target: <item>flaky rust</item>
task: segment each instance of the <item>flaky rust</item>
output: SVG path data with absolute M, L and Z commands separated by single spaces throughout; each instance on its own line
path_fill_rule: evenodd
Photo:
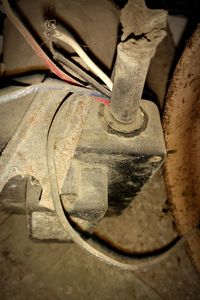
M 179 62 L 175 71 L 171 85 L 169 89 L 163 123 L 168 155 L 165 166 L 165 180 L 168 196 L 172 206 L 173 213 L 175 218 L 177 230 L 182 235 L 192 228 L 199 226 L 200 220 L 200 131 L 199 127 L 200 121 L 200 59 L 199 55 L 200 51 L 200 25 L 197 29 L 188 43 Z M 200 272 L 200 236 L 197 236 L 188 241 L 188 248 L 192 258 Z

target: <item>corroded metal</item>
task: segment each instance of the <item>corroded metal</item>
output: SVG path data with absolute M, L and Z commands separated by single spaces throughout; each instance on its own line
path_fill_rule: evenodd
M 2 153 L 0 160 L 0 191 L 4 190 L 3 197 L 7 195 L 1 202 L 1 206 L 11 210 L 15 208 L 15 203 L 16 199 L 12 199 L 8 200 L 10 192 L 6 194 L 4 187 L 6 186 L 14 191 L 18 190 L 19 184 L 17 181 L 19 177 L 24 178 L 28 177 L 33 178 L 32 183 L 32 191 L 38 184 L 43 191 L 35 196 L 35 191 L 31 201 L 27 201 L 30 193 L 26 191 L 26 203 L 21 203 L 17 206 L 18 210 L 23 211 L 24 206 L 24 211 L 29 210 L 31 215 L 32 211 L 49 211 L 54 212 L 54 208 L 52 200 L 48 175 L 46 156 L 46 144 L 48 131 L 55 114 L 61 103 L 66 96 L 66 91 L 60 91 L 56 90 L 43 93 L 36 93 L 33 101 L 7 146 Z M 65 102 L 62 111 L 62 122 L 59 123 L 56 129 L 57 133 L 55 154 L 55 158 L 57 169 L 57 177 L 59 188 L 62 189 L 70 164 L 72 158 L 77 144 L 88 108 L 88 104 L 91 98 L 87 96 L 75 96 L 71 95 Z M 30 224 L 32 233 L 34 231 L 34 224 Z M 51 78 L 46 81 L 53 81 Z
M 106 215 L 112 215 L 121 214 L 125 208 L 129 205 L 145 183 L 160 167 L 165 157 L 165 146 L 159 113 L 155 104 L 149 101 L 141 100 L 141 107 L 146 113 L 148 117 L 148 121 L 146 126 L 142 132 L 138 132 L 133 136 L 124 136 L 110 132 L 103 121 L 104 117 L 102 106 L 95 102 L 91 102 L 88 114 L 81 133 L 80 140 L 75 152 L 74 159 L 79 165 L 94 167 L 95 165 L 104 169 L 107 168 L 108 203 L 109 207 Z M 101 183 L 102 196 L 105 188 Z M 101 186 L 97 185 L 96 189 Z
M 164 124 L 165 137 L 168 153 L 168 157 L 165 166 L 165 180 L 169 198 L 171 203 L 178 231 L 183 235 L 189 230 L 199 225 L 200 219 L 200 129 L 200 77 L 200 25 L 197 29 L 189 41 L 176 68 L 167 98 L 167 102 L 163 124 Z M 191 256 L 197 267 L 200 271 L 200 236 L 197 236 L 188 241 Z
M 121 40 L 117 48 L 117 56 L 115 66 L 114 83 L 111 100 L 111 108 L 110 113 L 114 118 L 110 125 L 113 129 L 122 132 L 130 132 L 140 128 L 143 122 L 143 115 L 140 109 L 140 102 L 142 95 L 147 73 L 151 59 L 154 55 L 158 45 L 166 35 L 166 30 L 165 32 L 167 14 L 164 10 L 156 11 L 146 8 L 144 1 L 129 1 L 125 7 L 121 12 L 121 21 L 123 34 Z M 124 126 L 124 130 L 122 130 L 120 126 L 117 126 L 117 123 Z
M 94 204 L 94 199 L 101 199 L 104 206 L 97 207 L 96 202 L 92 209 L 102 217 L 107 207 L 107 186 L 110 208 L 110 212 L 119 213 L 131 202 L 133 198 L 140 190 L 143 185 L 160 166 L 165 158 L 165 148 L 158 110 L 154 104 L 148 101 L 142 100 L 141 107 L 132 105 L 128 110 L 124 102 L 123 109 L 128 111 L 128 122 L 132 112 L 138 109 L 145 122 L 139 122 L 139 127 L 132 129 L 142 129 L 129 136 L 116 135 L 105 126 L 109 125 L 104 123 L 102 109 L 96 104 L 92 103 L 85 122 L 80 144 L 78 145 L 75 157 L 81 165 L 81 171 L 76 178 L 75 187 L 82 186 L 81 192 L 75 197 L 75 192 L 70 190 L 72 186 L 70 181 L 65 185 L 65 176 L 68 172 L 71 160 L 75 151 L 87 112 L 87 103 L 90 99 L 84 98 L 76 102 L 76 95 L 75 99 L 69 98 L 68 106 L 63 110 L 62 121 L 57 124 L 55 151 L 55 159 L 57 171 L 59 188 L 62 195 L 63 206 L 72 218 L 76 218 L 81 216 L 83 220 L 88 222 L 88 212 Z M 34 220 L 40 221 L 40 211 L 37 207 L 53 212 L 54 208 L 52 202 L 48 177 L 46 158 L 46 140 L 49 128 L 57 110 L 60 106 L 65 95 L 62 91 L 53 91 L 49 93 L 37 95 L 2 155 L 1 161 L 2 175 L 0 179 L 0 191 L 10 178 L 19 175 L 23 177 L 30 176 L 34 178 L 33 184 L 40 185 L 42 189 L 41 197 L 38 193 L 37 199 L 27 204 L 33 208 L 30 214 L 31 230 L 34 231 Z M 135 63 L 131 66 L 136 84 L 132 90 L 132 81 L 130 75 L 127 82 L 132 91 L 136 96 L 136 101 L 140 101 L 145 78 L 151 56 L 153 56 L 157 45 L 165 35 L 166 12 L 155 12 L 148 10 L 144 4 L 146 22 L 154 25 L 151 29 L 148 25 L 149 32 L 138 38 L 133 36 L 127 42 L 123 40 L 130 37 L 123 37 L 121 46 L 130 47 L 128 65 L 134 55 Z M 139 24 L 143 24 L 143 13 L 137 20 Z M 127 65 L 121 52 L 122 64 L 126 69 Z M 129 20 L 131 27 L 131 35 L 133 32 L 133 20 Z M 87 199 L 91 200 L 89 206 L 85 204 Z M 123 89 L 115 82 L 122 94 Z M 145 56 L 141 61 L 141 50 Z M 54 219 L 50 213 L 51 217 L 51 225 Z M 135 1 L 137 3 L 144 3 L 144 1 Z M 107 175 L 108 165 L 110 170 Z M 134 1 L 128 2 L 132 5 Z M 117 75 L 114 80 L 117 81 Z

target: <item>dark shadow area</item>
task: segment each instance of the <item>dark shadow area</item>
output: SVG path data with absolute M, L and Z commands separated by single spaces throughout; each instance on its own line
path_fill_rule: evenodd
M 76 29 L 69 24 L 66 19 L 65 19 L 60 15 L 57 13 L 54 6 L 50 6 L 50 9 L 48 6 L 44 6 L 44 15 L 43 13 L 44 20 L 55 20 L 56 24 L 60 25 L 71 33 L 75 39 L 83 49 L 90 58 L 92 60 L 103 70 L 106 74 L 111 75 L 111 70 L 108 69 L 103 62 L 96 57 L 89 47 L 85 42 L 80 36 Z M 73 57 L 75 53 L 73 49 L 72 50 L 71 54 L 69 51 L 67 54 L 69 59 L 70 58 L 76 65 L 77 63 L 73 59 Z M 59 51 L 64 54 L 66 55 L 66 51 L 60 47 L 58 47 Z M 94 76 L 93 72 L 87 71 L 90 75 Z M 100 82 L 98 78 L 95 79 L 99 81 Z M 91 31 L 92 33 L 92 29 L 91 27 Z

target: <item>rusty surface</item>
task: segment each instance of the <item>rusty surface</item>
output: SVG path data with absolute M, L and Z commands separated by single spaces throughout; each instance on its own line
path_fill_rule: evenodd
M 49 127 L 56 111 L 62 101 L 66 95 L 66 91 L 50 91 L 47 93 L 40 93 L 36 94 L 29 108 L 7 146 L 1 154 L 0 165 L 0 191 L 4 188 L 5 184 L 12 178 L 19 176 L 23 177 L 30 176 L 36 179 L 42 187 L 42 193 L 39 205 L 45 209 L 54 210 L 54 207 L 52 202 L 48 177 L 46 157 L 46 141 Z M 87 105 L 90 99 L 88 97 L 82 96 L 76 100 L 71 96 L 66 103 L 66 109 L 61 122 L 57 129 L 58 133 L 56 143 L 55 159 L 58 170 L 58 181 L 59 187 L 61 187 L 65 178 L 63 175 L 68 169 L 70 165 L 70 161 L 79 139 L 84 118 L 87 113 Z M 53 82 L 53 79 L 47 79 L 48 82 Z M 66 164 L 62 164 L 64 160 Z
M 167 12 L 163 10 L 155 9 L 157 10 L 148 9 L 145 4 L 145 0 L 130 0 L 121 12 L 121 21 L 123 29 L 123 34 L 121 38 L 122 41 L 126 40 L 130 36 L 139 38 L 144 37 L 144 38 L 151 32 L 153 32 L 157 30 L 161 31 L 161 30 L 166 28 L 166 20 Z
M 110 112 L 113 117 L 108 121 L 111 128 L 120 132 L 130 132 L 135 130 L 141 128 L 144 118 L 139 108 L 143 90 L 150 62 L 155 53 L 157 47 L 166 35 L 166 26 L 167 16 L 166 12 L 161 10 L 157 11 L 146 8 L 144 1 L 136 1 L 130 0 L 121 11 L 121 17 L 120 19 L 123 33 L 121 37 L 121 41 L 117 47 L 117 53 L 115 66 L 114 82 L 111 99 L 111 110 Z M 131 124 L 132 129 L 126 128 L 128 124 Z M 124 128 L 120 128 L 122 123 Z
M 168 152 L 168 156 L 165 167 L 165 180 L 169 199 L 171 203 L 178 231 L 182 235 L 192 228 L 199 226 L 200 216 L 200 130 L 199 126 L 200 122 L 200 58 L 200 25 L 195 32 L 189 41 L 177 66 L 168 94 L 165 114 L 164 119 L 164 124 L 165 138 Z M 189 251 L 194 262 L 200 272 L 200 236 L 191 240 L 188 244 Z

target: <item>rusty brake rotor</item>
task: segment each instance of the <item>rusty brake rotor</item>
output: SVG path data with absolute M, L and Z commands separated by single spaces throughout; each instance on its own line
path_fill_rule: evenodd
M 177 229 L 182 236 L 189 230 L 199 225 L 200 221 L 200 24 L 188 42 L 180 60 L 176 68 L 168 93 L 163 123 L 164 127 L 165 137 L 168 154 L 165 166 L 165 180 L 167 192 L 175 219 Z M 192 259 L 196 267 L 200 272 L 200 236 L 198 235 L 188 240 L 188 249 Z

